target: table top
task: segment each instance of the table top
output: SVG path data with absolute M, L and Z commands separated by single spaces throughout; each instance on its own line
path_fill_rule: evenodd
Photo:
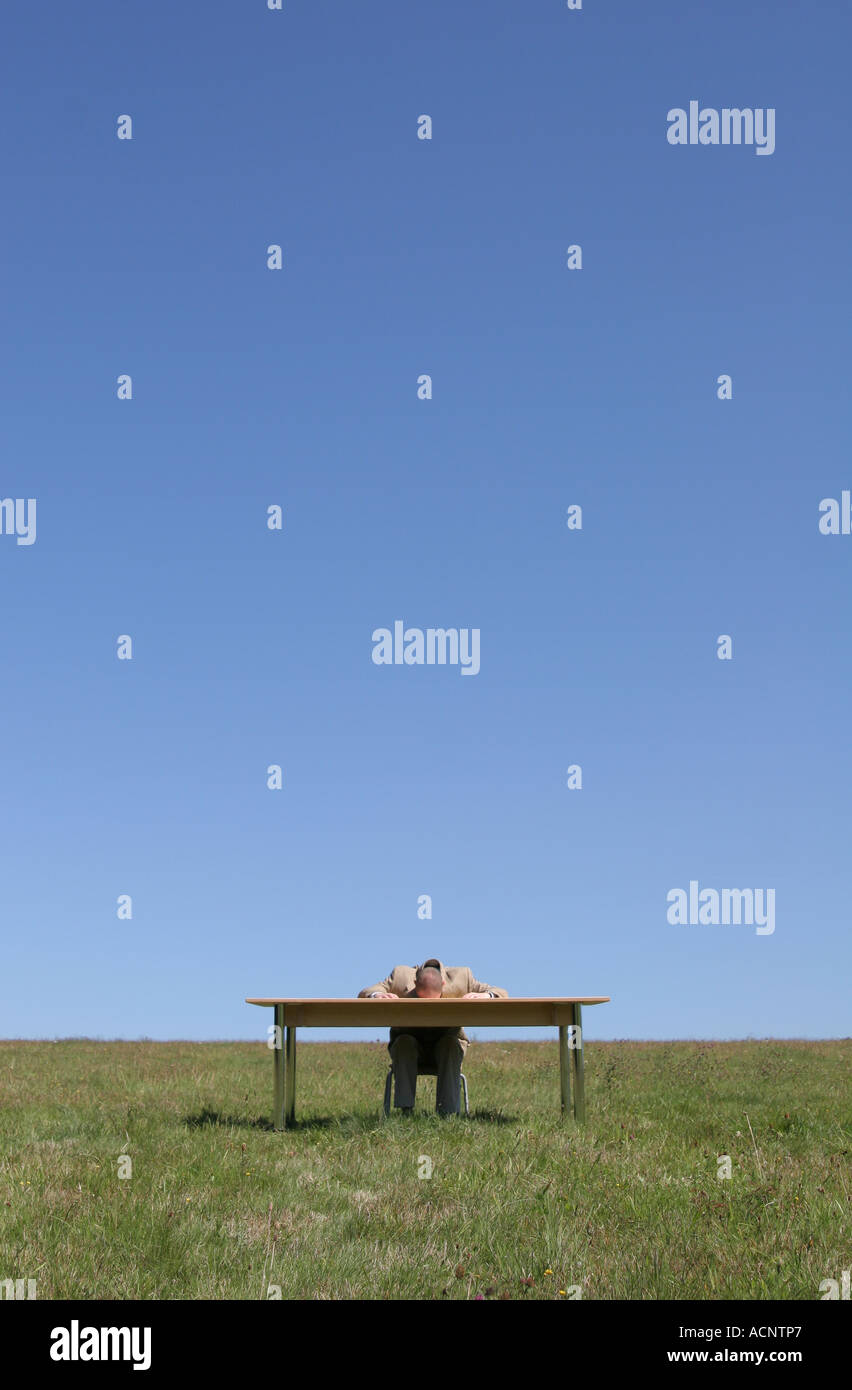
M 245 1002 L 262 1007 L 283 1006 L 284 1022 L 289 1026 L 325 1026 L 364 1027 L 409 1024 L 440 1027 L 480 1022 L 489 1026 L 546 1026 L 570 1024 L 573 1020 L 573 1005 L 593 1005 L 610 1002 L 610 996 L 557 996 L 498 999 L 464 1000 L 460 998 L 379 1000 L 375 999 L 330 999 L 271 997 L 248 997 Z

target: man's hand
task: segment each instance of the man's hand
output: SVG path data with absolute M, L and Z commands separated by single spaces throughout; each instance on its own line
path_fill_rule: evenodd
M 472 993 L 468 993 L 462 996 L 462 999 L 466 1001 L 481 1000 L 487 1000 L 491 997 L 489 993 Z
M 398 997 L 397 995 L 385 992 L 378 992 L 368 997 L 369 998 L 381 1000 L 397 1001 Z

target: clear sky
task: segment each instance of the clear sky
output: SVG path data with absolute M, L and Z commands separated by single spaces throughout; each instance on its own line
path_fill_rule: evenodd
M 850 489 L 849 59 L 852 18 L 847 4 L 605 0 L 435 0 L 428 4 L 234 0 L 15 5 L 4 18 L 0 120 L 3 191 L 0 498 L 38 499 L 35 543 L 0 534 L 2 738 L 0 1035 L 263 1039 L 270 1016 L 243 1003 L 245 995 L 352 996 L 394 967 L 436 955 L 518 995 L 611 994 L 584 1018 L 587 1039 L 849 1035 L 852 536 L 820 534 L 820 501 Z M 372 632 L 400 620 L 409 628 L 480 629 L 481 667 L 374 664 Z M 775 111 L 775 147 L 669 144 L 667 113 L 690 104 Z M 733 924 L 671 925 L 668 893 L 705 888 L 775 890 L 774 932 Z M 267 269 L 269 245 L 282 245 L 283 269 Z M 566 266 L 568 246 L 582 246 L 582 270 Z M 132 660 L 117 659 L 119 636 L 132 636 Z M 134 396 L 118 400 L 117 377 L 128 373 Z M 132 140 L 116 138 L 121 115 L 132 117 Z M 717 659 L 720 635 L 732 638 L 732 660 Z

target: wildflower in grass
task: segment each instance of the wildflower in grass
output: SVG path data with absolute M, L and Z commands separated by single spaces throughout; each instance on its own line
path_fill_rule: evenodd
M 552 1269 L 548 1268 L 544 1270 L 544 1276 L 547 1277 L 552 1275 L 553 1273 Z

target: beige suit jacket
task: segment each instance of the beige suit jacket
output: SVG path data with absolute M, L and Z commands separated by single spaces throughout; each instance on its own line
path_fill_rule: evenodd
M 490 994 L 498 998 L 508 998 L 508 992 L 503 988 L 477 981 L 468 967 L 448 967 L 434 957 L 428 964 L 435 963 L 440 969 L 443 981 L 442 998 L 459 998 L 468 993 Z M 387 978 L 360 991 L 357 998 L 367 998 L 376 991 L 394 994 L 401 998 L 416 997 L 414 991 L 415 976 L 417 967 L 397 965 Z M 457 1033 L 465 1053 L 470 1040 L 460 1027 Z

